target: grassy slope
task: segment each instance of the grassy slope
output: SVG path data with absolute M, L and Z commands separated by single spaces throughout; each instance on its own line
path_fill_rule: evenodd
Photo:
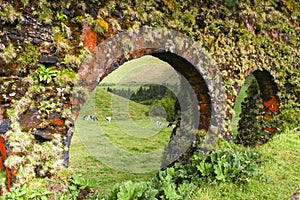
M 124 172 L 113 169 L 97 160 L 98 159 L 92 155 L 97 155 L 97 153 L 88 151 L 88 149 L 98 149 L 102 147 L 97 144 L 94 145 L 93 139 L 95 131 L 88 132 L 90 128 L 95 129 L 101 127 L 105 135 L 114 146 L 132 153 L 138 153 L 151 152 L 157 150 L 162 150 L 167 143 L 172 129 L 164 127 L 161 131 L 156 125 L 152 118 L 147 117 L 146 114 L 149 110 L 149 107 L 136 103 L 109 93 L 104 90 L 100 87 L 98 87 L 97 91 L 91 96 L 82 109 L 79 118 L 76 123 L 76 130 L 72 140 L 70 152 L 70 167 L 76 174 L 81 173 L 83 177 L 95 180 L 97 184 L 97 189 L 102 193 L 107 194 L 116 183 L 128 180 L 145 180 L 154 175 L 158 171 L 154 171 L 145 173 L 136 173 Z M 95 113 L 99 119 L 99 123 L 81 120 L 84 114 L 93 114 Z M 107 116 L 112 116 L 112 122 L 108 123 L 103 119 Z M 152 161 L 146 160 L 145 164 L 151 166 Z M 117 106 L 113 108 L 113 114 L 111 107 L 112 103 Z M 143 131 L 132 132 L 137 128 Z M 128 111 L 123 109 L 128 106 Z M 84 140 L 88 145 L 83 144 Z M 132 166 L 132 168 L 140 166 Z M 83 130 L 87 132 L 82 132 Z
M 250 181 L 249 183 L 245 184 L 223 183 L 219 184 L 205 185 L 201 188 L 199 190 L 195 199 L 220 199 L 225 200 L 238 199 L 242 200 L 259 199 L 263 200 L 266 199 L 277 200 L 286 199 L 290 199 L 292 195 L 300 186 L 300 164 L 299 160 L 300 150 L 300 131 L 293 130 L 289 131 L 287 131 L 275 137 L 268 143 L 257 148 L 258 151 L 261 155 L 262 163 L 258 170 L 268 177 L 265 182 L 256 180 Z

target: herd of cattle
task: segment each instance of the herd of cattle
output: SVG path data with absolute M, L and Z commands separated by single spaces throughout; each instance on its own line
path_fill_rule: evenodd
M 84 115 L 83 118 L 83 120 L 89 120 L 95 122 L 95 121 L 99 121 L 97 117 L 98 116 L 92 115 Z M 176 124 L 172 122 L 168 122 L 170 123 L 166 126 L 168 127 L 170 127 L 175 128 L 176 126 Z M 112 118 L 113 117 L 105 117 L 105 121 L 109 123 L 111 122 Z M 162 125 L 164 124 L 160 121 L 156 121 L 156 125 L 160 127 L 164 126 Z
M 98 121 L 98 120 L 97 116 L 93 115 L 84 115 L 83 118 L 83 120 Z M 111 117 L 105 117 L 105 121 L 107 122 L 111 122 Z

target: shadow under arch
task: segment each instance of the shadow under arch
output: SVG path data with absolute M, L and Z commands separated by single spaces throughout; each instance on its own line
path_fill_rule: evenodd
M 87 98 L 89 93 L 93 91 L 103 78 L 116 69 L 126 61 L 146 55 L 152 55 L 168 63 L 188 81 L 182 87 L 178 98 L 178 104 L 180 123 L 173 135 L 173 141 L 176 141 L 170 146 L 180 146 L 179 150 L 177 149 L 173 152 L 166 164 L 167 165 L 179 159 L 191 146 L 195 141 L 196 135 L 200 134 L 202 139 L 199 146 L 201 150 L 205 152 L 210 150 L 216 139 L 221 135 L 225 113 L 225 94 L 222 89 L 222 79 L 215 68 L 211 59 L 198 44 L 193 41 L 188 37 L 180 33 L 165 29 L 160 29 L 147 27 L 136 30 L 131 30 L 127 32 L 116 35 L 99 44 L 93 52 L 92 56 L 84 63 L 78 73 L 79 80 L 74 92 L 73 99 L 73 111 L 76 119 L 78 116 L 81 108 Z
M 274 118 L 279 112 L 279 108 L 280 100 L 278 94 L 278 88 L 276 84 L 273 76 L 266 70 L 256 70 L 246 79 L 249 79 L 246 91 L 246 98 L 242 101 L 238 132 L 235 139 L 235 142 L 247 146 L 253 146 L 260 145 L 265 143 L 277 133 L 279 132 L 274 122 Z

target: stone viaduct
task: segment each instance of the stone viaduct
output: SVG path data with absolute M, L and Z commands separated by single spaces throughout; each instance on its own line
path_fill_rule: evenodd
M 187 102 L 190 114 L 180 113 L 187 119 L 178 129 L 201 137 L 199 148 L 203 150 L 209 150 L 219 136 L 230 140 L 236 138 L 231 132 L 230 123 L 234 113 L 235 100 L 246 78 L 253 73 L 259 86 L 263 110 L 260 115 L 266 118 L 277 118 L 280 114 L 280 110 L 288 108 L 288 102 L 294 102 L 295 109 L 299 109 L 300 96 L 299 61 L 300 57 L 299 40 L 300 7 L 296 1 L 211 1 L 177 1 L 173 0 L 127 1 L 37 1 L 29 2 L 15 0 L 2 2 L 0 6 L 0 81 L 1 85 L 0 134 L 0 170 L 6 174 L 6 183 L 8 190 L 13 182 L 18 183 L 29 181 L 31 177 L 51 176 L 50 172 L 45 174 L 38 171 L 39 167 L 51 159 L 64 158 L 64 166 L 68 163 L 68 150 L 74 129 L 74 123 L 89 92 L 93 91 L 103 78 L 116 69 L 126 61 L 146 55 L 152 55 L 168 63 L 186 78 L 197 98 L 196 102 Z M 61 147 L 61 151 L 46 155 L 50 158 L 39 159 L 33 147 L 47 142 Z M 15 177 L 26 165 L 32 172 L 27 179 Z M 264 128 L 268 132 L 280 132 L 275 122 L 271 127 Z M 183 89 L 180 98 L 189 99 L 190 94 Z M 32 164 L 28 166 L 24 159 L 30 160 Z M 184 123 L 190 127 L 184 131 Z M 187 105 L 183 103 L 180 109 Z

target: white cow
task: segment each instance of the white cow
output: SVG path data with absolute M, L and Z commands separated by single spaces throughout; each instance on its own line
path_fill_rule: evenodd
M 106 122 L 110 123 L 111 121 L 111 117 L 107 117 L 105 118 Z
M 158 121 L 156 121 L 156 125 L 160 127 L 162 126 L 162 122 Z

